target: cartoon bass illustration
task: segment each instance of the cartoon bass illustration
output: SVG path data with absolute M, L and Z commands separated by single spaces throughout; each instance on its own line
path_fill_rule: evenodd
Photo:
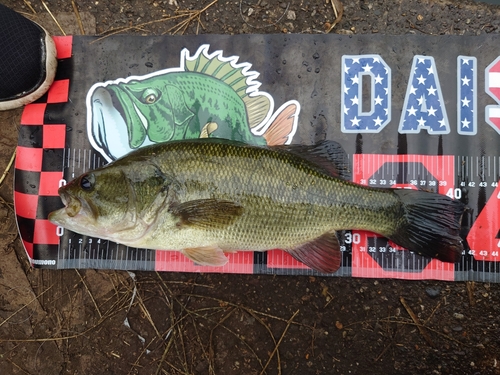
M 198 138 L 225 138 L 256 145 L 277 145 L 290 143 L 296 130 L 300 105 L 296 100 L 288 101 L 273 114 L 274 100 L 269 94 L 258 90 L 260 83 L 255 80 L 259 73 L 250 71 L 250 63 L 237 63 L 238 57 L 223 57 L 221 50 L 208 55 L 208 45 L 202 45 L 191 58 L 187 49 L 181 50 L 181 67 L 162 70 L 143 76 L 136 76 L 95 84 L 89 91 L 87 98 L 87 127 L 89 138 L 94 148 L 101 152 L 108 161 L 112 161 L 140 147 L 156 143 L 174 140 Z

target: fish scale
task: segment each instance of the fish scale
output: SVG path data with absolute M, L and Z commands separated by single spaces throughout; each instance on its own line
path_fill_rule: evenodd
M 175 150 L 171 145 L 164 145 L 169 151 L 161 152 L 154 159 L 157 165 L 166 166 L 165 171 L 186 186 L 186 194 L 179 195 L 179 201 L 214 198 L 235 200 L 244 207 L 244 213 L 233 225 L 222 232 L 214 230 L 213 237 L 227 241 L 226 247 L 233 248 L 238 245 L 242 249 L 263 250 L 281 246 L 292 247 L 298 244 L 297 238 L 304 242 L 315 238 L 329 230 L 334 230 L 346 228 L 371 229 L 376 227 L 378 232 L 388 233 L 388 228 L 393 226 L 392 218 L 378 210 L 373 210 L 374 205 L 387 208 L 397 204 L 397 199 L 393 197 L 389 191 L 371 191 L 366 201 L 366 191 L 357 186 L 316 171 L 304 160 L 287 152 L 270 152 L 266 149 L 247 147 L 227 147 L 218 143 L 205 143 L 202 147 L 194 149 L 185 144 L 179 144 Z M 203 184 L 210 186 L 216 180 L 215 189 L 206 188 L 200 189 Z M 175 169 L 167 167 L 175 165 Z

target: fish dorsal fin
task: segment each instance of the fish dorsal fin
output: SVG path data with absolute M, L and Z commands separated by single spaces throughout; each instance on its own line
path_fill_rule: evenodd
M 211 229 L 215 228 L 219 229 L 231 224 L 243 213 L 243 207 L 235 202 L 225 200 L 213 199 L 200 199 L 177 204 L 172 204 L 170 208 L 170 212 L 179 219 L 178 226 L 195 226 L 207 229 Z
M 351 171 L 347 154 L 340 144 L 334 141 L 328 140 L 319 142 L 315 145 L 293 145 L 273 146 L 272 148 L 283 150 L 290 152 L 300 157 L 309 161 L 315 165 L 321 170 L 332 176 L 340 178 L 349 181 L 351 180 Z
M 326 273 L 332 273 L 336 271 L 340 268 L 341 258 L 340 246 L 335 232 L 328 232 L 312 241 L 294 248 L 285 250 L 297 260 L 303 263 L 309 267 L 319 272 Z
M 185 256 L 197 264 L 203 266 L 224 266 L 228 262 L 228 258 L 224 254 L 223 250 L 216 246 L 204 246 L 202 247 L 190 248 L 186 248 L 181 251 Z
M 186 51 L 183 55 L 184 59 L 183 64 L 185 71 L 205 74 L 220 80 L 233 88 L 234 91 L 242 98 L 247 95 L 247 89 L 251 88 L 250 91 L 254 91 L 261 85 L 253 80 L 259 74 L 249 70 L 252 64 L 246 63 L 242 63 L 238 64 L 238 56 L 224 57 L 221 51 L 216 51 L 212 53 L 208 53 L 209 45 L 203 45 L 198 50 L 196 54 L 191 57 Z
M 244 102 L 247 111 L 249 122 L 249 126 L 252 128 L 262 124 L 264 120 L 268 118 L 272 108 L 272 104 L 270 98 L 266 95 L 257 91 L 261 83 L 255 80 L 258 77 L 259 73 L 250 70 L 252 64 L 248 63 L 238 63 L 239 56 L 224 57 L 222 51 L 208 52 L 209 45 L 202 45 L 193 56 L 190 56 L 186 49 L 182 54 L 184 71 L 189 72 L 194 72 L 208 75 L 221 81 L 231 87 Z

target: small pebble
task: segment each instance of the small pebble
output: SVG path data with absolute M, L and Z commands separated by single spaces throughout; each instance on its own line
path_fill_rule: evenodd
M 427 295 L 432 298 L 435 298 L 439 296 L 441 291 L 441 288 L 437 287 L 429 287 L 425 289 Z
M 454 312 L 453 317 L 456 319 L 460 320 L 464 319 L 464 315 L 460 313 L 455 313 Z
M 464 329 L 460 326 L 455 326 L 451 328 L 453 329 L 452 330 L 456 332 L 460 332 Z

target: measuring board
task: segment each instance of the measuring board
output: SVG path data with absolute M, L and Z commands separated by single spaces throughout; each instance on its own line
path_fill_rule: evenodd
M 351 230 L 338 232 L 342 255 L 342 266 L 333 276 L 413 279 L 468 280 L 500 282 L 500 187 L 500 115 L 495 117 L 500 90 L 499 38 L 488 36 L 481 37 L 433 38 L 409 36 L 404 37 L 275 35 L 219 36 L 198 37 L 151 37 L 115 36 L 99 41 L 92 37 L 56 37 L 59 65 L 56 80 L 46 96 L 27 107 L 22 115 L 15 171 L 15 206 L 20 235 L 33 266 L 53 269 L 72 268 L 147 270 L 178 272 L 209 272 L 302 275 L 318 275 L 280 249 L 263 252 L 240 252 L 228 254 L 229 262 L 223 267 L 204 267 L 195 264 L 178 252 L 131 248 L 105 240 L 83 236 L 53 225 L 46 219 L 50 212 L 63 206 L 57 192 L 58 188 L 83 173 L 102 166 L 126 153 L 133 143 L 132 137 L 116 147 L 110 130 L 122 126 L 129 135 L 137 131 L 136 124 L 149 121 L 143 113 L 128 123 L 118 102 L 118 90 L 147 83 L 147 90 L 161 90 L 148 81 L 195 69 L 201 61 L 217 61 L 206 65 L 203 74 L 237 75 L 246 80 L 248 92 L 270 102 L 268 115 L 252 134 L 258 139 L 283 110 L 294 108 L 296 119 L 286 138 L 287 142 L 311 144 L 326 138 L 339 142 L 346 151 L 354 182 L 371 187 L 429 190 L 461 201 L 468 206 L 462 221 L 463 254 L 460 263 L 449 264 L 414 254 L 373 233 Z M 143 146 L 158 136 L 153 122 L 141 129 Z M 140 104 L 130 103 L 140 113 Z M 332 51 L 343 51 L 343 56 Z M 394 46 L 391 52 L 385 46 Z

